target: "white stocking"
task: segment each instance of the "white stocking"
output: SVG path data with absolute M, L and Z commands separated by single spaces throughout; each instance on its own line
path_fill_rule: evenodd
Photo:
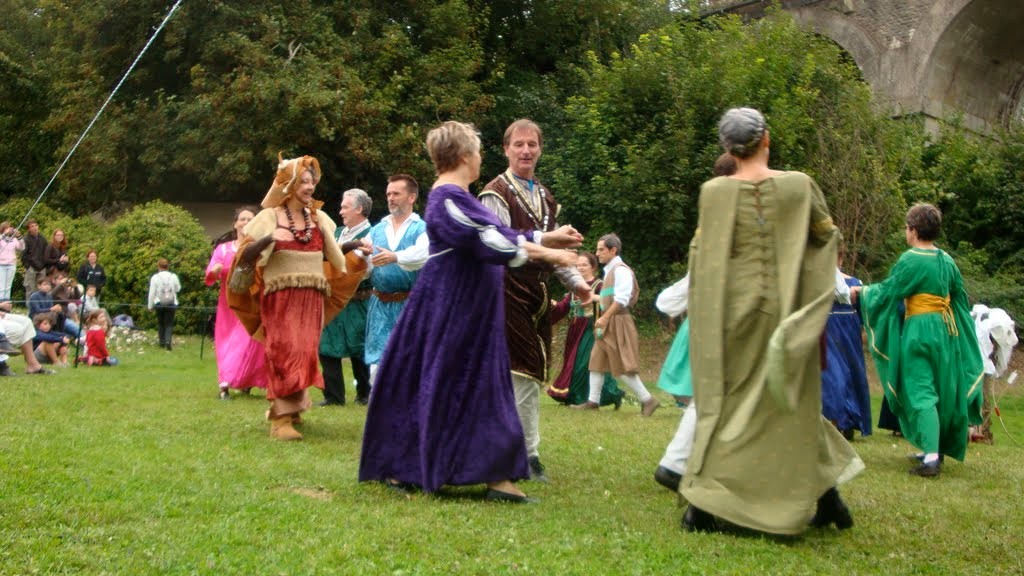
M 597 372 L 591 371 L 589 374 L 589 396 L 588 401 L 599 405 L 605 377 L 603 372 Z
M 616 375 L 617 378 L 628 386 L 634 393 L 640 402 L 644 403 L 651 399 L 651 395 L 640 379 L 637 373 L 630 373 L 632 374 Z M 594 392 L 593 377 L 591 377 L 591 397 L 593 397 Z

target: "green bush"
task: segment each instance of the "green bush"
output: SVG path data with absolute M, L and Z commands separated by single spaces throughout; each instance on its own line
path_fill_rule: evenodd
M 998 268 L 996 272 L 991 272 L 994 258 L 987 251 L 978 249 L 966 242 L 961 242 L 951 254 L 955 259 L 964 279 L 964 284 L 971 304 L 980 303 L 992 308 L 1003 308 L 1015 322 L 1018 335 L 1024 336 L 1022 325 L 1024 321 L 1024 272 L 1012 266 Z
M 48 239 L 57 228 L 64 230 L 70 243 L 71 274 L 75 273 L 90 249 L 96 249 L 108 278 L 101 300 L 112 315 L 128 313 L 139 327 L 155 327 L 155 316 L 146 310 L 149 280 L 156 271 L 156 262 L 161 257 L 166 257 L 183 284 L 179 299 L 181 307 L 176 319 L 177 332 L 193 332 L 203 329 L 211 307 L 216 305 L 217 292 L 205 286 L 203 280 L 210 253 L 210 243 L 202 228 L 193 216 L 182 208 L 159 201 L 153 201 L 126 212 L 109 225 L 88 216 L 72 217 L 40 202 L 34 209 L 31 216 L 39 221 L 42 234 Z M 0 205 L 0 221 L 9 220 L 16 226 L 32 206 L 32 199 L 17 198 Z M 12 290 L 20 297 L 21 265 Z
M 216 305 L 216 292 L 206 287 L 203 280 L 210 253 L 210 243 L 202 228 L 193 216 L 183 209 L 160 201 L 153 201 L 134 208 L 122 215 L 106 229 L 106 236 L 99 250 L 108 279 L 103 295 L 103 301 L 112 315 L 124 312 L 132 316 L 136 326 L 155 327 L 155 316 L 146 309 L 150 277 L 157 272 L 156 263 L 161 256 L 170 260 L 170 270 L 179 276 L 182 286 L 179 296 L 180 309 L 176 317 L 176 331 L 193 332 L 200 330 L 211 311 L 205 308 Z
M 0 221 L 10 221 L 13 226 L 18 226 L 25 217 L 34 202 L 34 198 L 26 198 L 21 197 L 9 199 L 0 207 Z M 40 224 L 41 234 L 46 235 L 48 230 L 53 230 L 53 222 L 64 217 L 61 212 L 52 208 L 45 203 L 41 202 L 34 207 L 30 217 L 36 219 Z M 24 225 L 20 231 L 25 232 Z

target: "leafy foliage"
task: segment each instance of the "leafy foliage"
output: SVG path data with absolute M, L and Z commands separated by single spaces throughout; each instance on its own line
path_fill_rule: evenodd
M 733 106 L 753 106 L 766 113 L 771 131 L 773 164 L 778 168 L 804 171 L 819 179 L 831 204 L 835 218 L 850 241 L 855 267 L 877 266 L 888 258 L 887 233 L 898 221 L 904 207 L 899 186 L 901 169 L 913 161 L 923 139 L 917 130 L 888 120 L 873 109 L 869 89 L 833 43 L 801 32 L 787 16 L 778 14 L 745 26 L 735 17 L 671 25 L 641 36 L 628 57 L 615 58 L 606 66 L 593 57 L 586 71 L 586 92 L 569 100 L 567 111 L 572 130 L 561 149 L 553 151 L 554 181 L 568 219 L 594 238 L 612 229 L 623 237 L 625 254 L 648 286 L 666 283 L 666 263 L 684 261 L 696 223 L 696 203 L 701 183 L 710 178 L 712 165 L 719 152 L 716 125 L 722 111 Z
M 988 252 L 976 249 L 967 242 L 961 242 L 952 252 L 963 277 L 965 288 L 972 302 L 982 303 L 991 308 L 1002 308 L 1015 320 L 1018 333 L 1024 328 L 1024 276 L 1019 267 L 998 267 L 992 262 L 993 258 Z M 996 272 L 990 272 L 994 267 Z
M 478 123 L 491 142 L 514 117 L 534 115 L 557 136 L 562 102 L 579 84 L 573 67 L 588 50 L 605 57 L 627 48 L 640 32 L 672 18 L 661 1 L 590 0 L 549 2 L 454 0 L 326 3 L 307 0 L 284 3 L 262 0 L 240 3 L 199 0 L 184 3 L 130 76 L 58 180 L 54 197 L 78 213 L 156 198 L 183 200 L 249 198 L 266 187 L 277 153 L 317 155 L 323 165 L 329 202 L 352 185 L 381 193 L 386 175 L 402 171 L 428 182 L 433 172 L 423 151 L 424 133 L 439 121 L 454 118 Z M 0 153 L 0 161 L 22 172 L 0 192 L 24 194 L 37 191 L 70 148 L 165 13 L 168 4 L 160 0 L 110 0 L 74 6 L 57 0 L 12 0 L 5 16 L 15 26 L 0 32 L 0 75 L 18 96 L 0 99 L 0 130 L 30 134 L 38 154 L 28 166 L 16 155 Z M 488 174 L 499 169 L 501 154 L 489 154 Z
M 1019 225 L 1024 218 L 1024 125 L 1017 123 L 1004 132 L 989 138 L 963 131 L 955 122 L 943 130 L 934 145 L 928 148 L 924 156 L 924 174 L 916 184 L 924 190 L 922 196 L 937 203 L 944 211 L 943 225 L 946 238 L 953 243 L 966 242 L 988 253 L 987 273 L 1006 268 L 1024 269 L 1024 229 Z
M 746 24 L 734 18 L 687 19 L 714 6 L 705 0 L 429 0 L 346 3 L 196 0 L 182 4 L 44 199 L 69 215 L 53 223 L 70 229 L 72 256 L 100 240 L 93 222 L 75 218 L 101 210 L 108 215 L 149 200 L 254 200 L 266 189 L 278 153 L 317 155 L 325 171 L 320 194 L 335 205 L 343 189 L 356 186 L 372 192 L 380 215 L 385 176 L 401 170 L 427 183 L 433 174 L 423 150 L 423 136 L 437 122 L 453 118 L 476 123 L 484 136 L 484 180 L 505 168 L 500 142 L 504 127 L 515 118 L 531 117 L 545 128 L 545 156 L 538 172 L 564 204 L 562 219 L 580 227 L 591 240 L 612 229 L 623 235 L 626 256 L 647 288 L 662 285 L 685 270 L 686 246 L 695 226 L 697 194 L 718 152 L 715 124 L 725 108 L 742 104 L 764 110 L 770 122 L 774 167 L 809 172 L 821 185 L 847 242 L 847 269 L 866 279 L 880 276 L 904 246 L 898 228 L 907 203 L 920 200 L 937 202 L 945 212 L 947 246 L 966 242 L 986 254 L 985 273 L 1021 278 L 1024 239 L 1017 223 L 1024 217 L 1024 127 L 977 139 L 959 129 L 955 122 L 928 146 L 918 119 L 893 120 L 877 107 L 850 58 L 830 41 L 804 33 L 782 12 Z M 50 0 L 6 0 L 0 42 L 0 158 L 5 176 L 0 196 L 31 196 L 41 189 L 166 12 L 164 0 L 105 0 L 86 4 Z M 36 212 L 47 230 L 52 215 Z
M 171 262 L 170 270 L 178 275 L 182 285 L 179 300 L 181 310 L 175 322 L 184 331 L 196 330 L 207 317 L 202 313 L 184 312 L 192 307 L 215 306 L 216 293 L 206 288 L 203 282 L 205 268 L 210 254 L 209 242 L 201 226 L 189 213 L 178 207 L 159 201 L 153 201 L 130 210 L 121 216 L 107 228 L 105 241 L 99 252 L 109 279 L 103 294 L 104 302 L 146 304 L 150 277 L 157 272 L 156 261 L 163 256 Z M 129 311 L 138 326 L 149 327 L 155 325 L 155 317 L 137 307 Z M 119 313 L 112 309 L 111 314 Z

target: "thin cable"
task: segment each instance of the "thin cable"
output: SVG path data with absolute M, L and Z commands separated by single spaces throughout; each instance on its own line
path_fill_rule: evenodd
M 998 395 L 995 391 L 995 387 L 993 384 L 993 408 L 990 414 L 995 414 L 1007 436 L 1016 444 L 1020 447 L 1024 448 L 1024 444 L 1018 441 L 1009 431 L 1001 415 L 1001 411 L 998 404 Z M 1017 373 L 1015 370 L 1007 380 L 1007 387 L 1013 384 L 1017 377 Z M 1006 390 L 1004 387 L 1004 394 Z
M 76 150 L 118 91 L 152 43 L 159 34 L 183 0 L 177 0 L 135 59 L 131 65 L 88 125 L 35 201 L 30 208 L 17 228 L 21 228 L 27 220 L 34 209 L 41 200 Z

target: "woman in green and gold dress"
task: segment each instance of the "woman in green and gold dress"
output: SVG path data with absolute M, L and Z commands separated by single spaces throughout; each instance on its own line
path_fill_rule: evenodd
M 982 423 L 980 414 L 983 364 L 961 274 L 951 257 L 933 244 L 941 229 L 941 212 L 930 204 L 915 204 L 908 212 L 906 218 L 906 241 L 911 248 L 902 255 L 884 282 L 851 290 L 858 295 L 869 343 L 889 407 L 898 419 L 902 434 L 923 452 L 911 457 L 919 463 L 909 471 L 918 476 L 932 477 L 940 475 L 941 454 L 963 461 L 968 440 L 968 426 Z M 905 317 L 901 330 L 899 305 L 905 303 Z

